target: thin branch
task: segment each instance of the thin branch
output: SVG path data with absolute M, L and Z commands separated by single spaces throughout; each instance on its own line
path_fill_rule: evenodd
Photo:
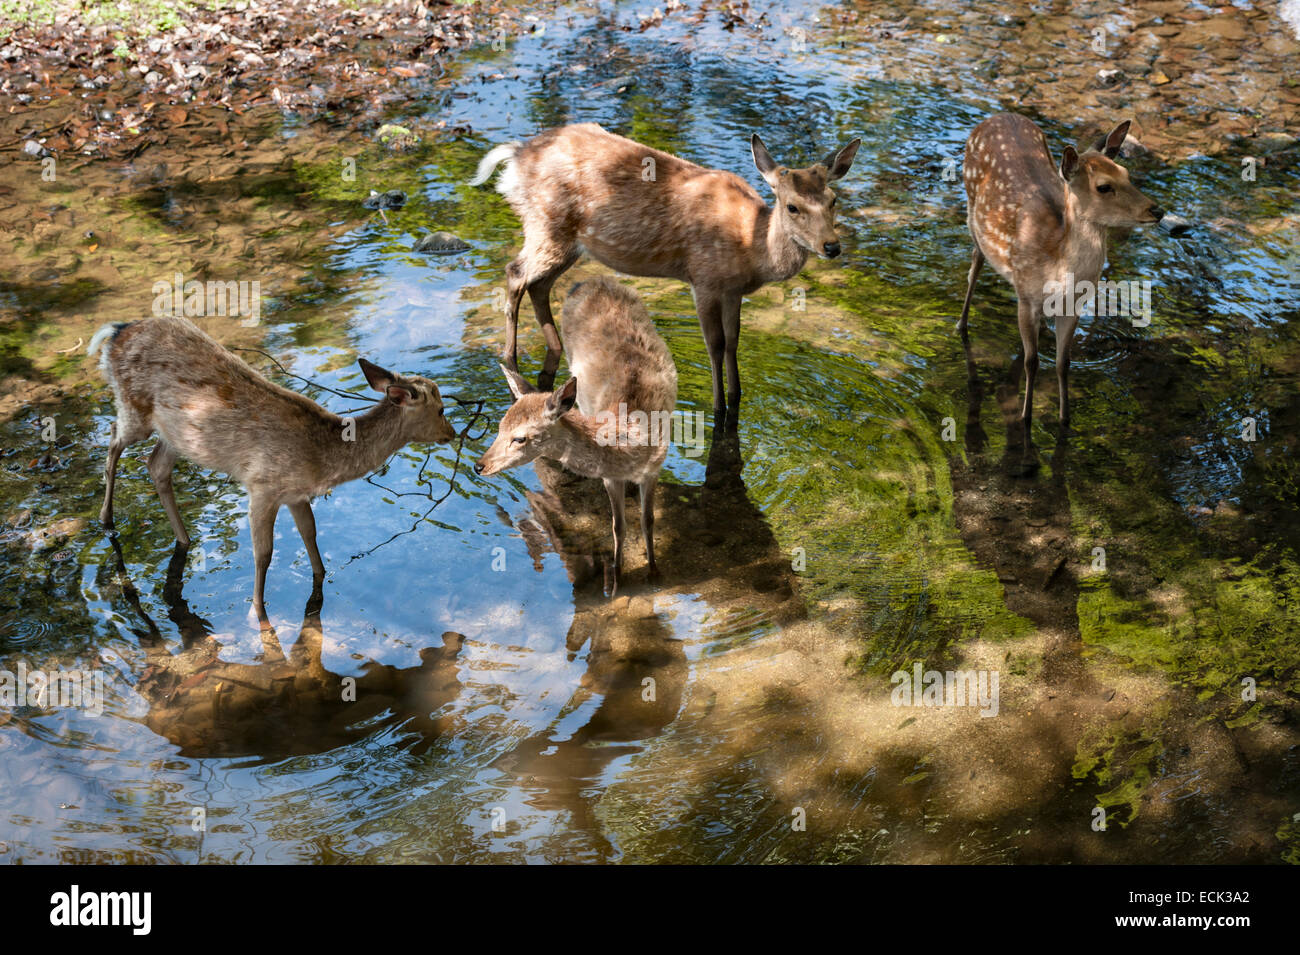
M 362 552 L 355 554 L 339 568 L 340 570 L 357 560 L 370 555 L 380 548 L 405 535 L 414 532 L 440 504 L 450 497 L 456 487 L 456 481 L 460 472 L 464 446 L 466 439 L 478 440 L 487 433 L 486 426 L 477 436 L 468 434 L 481 418 L 485 418 L 483 411 L 484 400 L 480 399 L 473 402 L 453 396 L 448 396 L 459 403 L 476 405 L 469 422 L 459 433 L 455 459 L 446 490 L 440 497 L 434 499 L 430 491 L 397 492 L 373 480 L 371 476 L 366 477 L 365 481 L 397 497 L 422 496 L 432 501 L 430 507 L 406 530 L 397 532 L 386 540 Z M 424 474 L 433 452 L 431 448 L 427 453 L 417 476 L 417 484 L 426 484 Z

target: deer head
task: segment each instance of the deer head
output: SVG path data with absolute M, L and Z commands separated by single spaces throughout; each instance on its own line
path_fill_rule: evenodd
M 828 187 L 830 183 L 843 177 L 850 169 L 861 141 L 856 138 L 843 147 L 828 154 L 821 162 L 802 169 L 790 169 L 775 162 L 756 132 L 750 140 L 755 166 L 776 195 L 775 215 L 794 243 L 804 250 L 830 258 L 839 256 L 841 248 L 835 225 L 836 194 Z
M 575 406 L 577 394 L 577 379 L 572 377 L 556 392 L 538 392 L 520 375 L 502 365 L 501 369 L 516 400 L 500 422 L 498 435 L 489 449 L 475 465 L 475 472 L 485 476 L 530 462 L 540 455 L 557 458 L 561 457 L 568 443 L 568 436 L 560 419 Z
M 1130 183 L 1127 170 L 1113 161 L 1118 156 L 1130 126 L 1130 120 L 1121 123 L 1080 156 L 1072 146 L 1065 146 L 1060 166 L 1061 175 L 1074 198 L 1080 217 L 1098 225 L 1114 227 L 1128 227 L 1159 222 L 1165 212 Z
M 370 386 L 385 395 L 388 404 L 400 410 L 399 431 L 409 442 L 445 443 L 453 440 L 457 433 L 445 417 L 439 390 L 435 382 L 421 376 L 399 376 L 364 359 L 360 359 L 359 364 Z

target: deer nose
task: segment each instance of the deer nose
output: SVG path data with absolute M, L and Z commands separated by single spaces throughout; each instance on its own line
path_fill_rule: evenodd
M 474 470 L 476 474 L 482 474 L 484 469 L 484 463 L 480 460 L 474 464 Z
M 1158 222 L 1165 216 L 1165 211 L 1157 205 L 1153 205 L 1149 211 L 1154 218 L 1154 222 Z
M 841 244 L 837 241 L 824 243 L 823 249 L 827 257 L 834 258 L 838 256 L 841 252 Z

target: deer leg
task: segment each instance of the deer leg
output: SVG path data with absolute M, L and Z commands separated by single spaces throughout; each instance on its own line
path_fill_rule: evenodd
M 507 268 L 507 338 L 504 358 L 509 368 L 517 371 L 517 337 L 518 309 L 524 293 L 536 283 L 543 282 L 549 277 L 552 282 L 578 258 L 578 251 L 574 245 L 546 232 L 546 224 L 526 222 L 524 246 L 519 255 Z M 557 368 L 560 347 L 558 335 L 552 327 L 548 334 L 543 316 L 539 311 L 537 316 L 546 335 L 548 346 L 548 364 L 553 360 Z M 549 300 L 545 306 L 546 318 L 550 317 Z M 538 300 L 533 297 L 535 309 Z
M 1019 298 L 1018 323 L 1024 349 L 1026 388 L 1024 402 L 1020 419 L 1027 432 L 1032 418 L 1033 394 L 1038 362 L 1039 313 L 1037 309 L 1026 295 Z
M 724 337 L 724 347 L 727 381 L 727 407 L 729 416 L 734 422 L 737 418 L 741 396 L 741 388 L 738 367 L 737 351 L 740 322 L 741 296 L 736 293 L 722 297 L 721 315 Z
M 266 613 L 264 601 L 265 579 L 272 559 L 274 526 L 279 506 L 278 502 L 250 490 L 249 520 L 254 553 L 255 575 L 253 606 L 259 621 L 264 627 L 269 626 L 269 619 Z
M 642 531 L 648 559 L 648 577 L 653 580 L 659 577 L 654 551 L 654 493 L 658 478 L 658 473 L 640 482 L 639 487 Z
M 712 293 L 704 292 L 693 287 L 699 321 L 709 356 L 712 372 L 713 404 L 714 416 L 725 413 L 725 400 L 723 388 L 723 361 L 725 349 L 725 336 L 722 317 L 722 298 Z
M 316 526 L 309 500 L 287 505 L 307 550 L 313 571 L 313 583 L 318 586 L 323 581 L 325 569 L 317 544 Z
M 178 456 L 174 448 L 161 436 L 148 461 L 147 468 L 157 493 L 162 503 L 174 532 L 177 543 L 184 548 L 189 548 L 190 540 L 175 500 L 172 482 L 172 472 Z
M 116 469 L 121 455 L 126 446 L 125 442 L 121 441 L 115 437 L 110 443 L 105 468 L 105 494 L 100 513 L 101 523 L 105 529 L 113 529 L 115 525 L 113 513 L 113 501 L 115 490 L 115 483 Z
M 614 542 L 613 577 L 612 587 L 609 588 L 609 597 L 615 596 L 621 576 L 625 523 L 625 504 L 626 482 L 622 480 L 604 479 L 604 484 L 612 507 L 612 526 Z
M 510 263 L 506 268 L 507 282 L 506 313 L 506 342 L 503 355 L 504 363 L 513 371 L 517 371 L 517 335 L 518 311 L 526 286 L 523 276 L 526 270 L 526 262 L 522 255 Z
M 965 338 L 967 333 L 968 315 L 976 281 L 984 263 L 985 257 L 976 242 L 972 250 L 972 259 L 968 277 L 968 286 L 960 317 L 956 327 L 957 331 Z
M 530 283 L 527 289 L 537 319 L 542 329 L 547 345 L 547 352 L 542 372 L 539 376 L 538 389 L 549 392 L 554 386 L 554 379 L 563 350 L 562 344 L 550 305 L 550 294 L 555 283 L 562 274 L 575 263 L 578 257 L 576 252 L 567 256 L 564 261 Z
M 115 488 L 116 469 L 121 455 L 126 446 L 125 442 L 117 437 L 118 427 L 115 422 L 112 428 L 113 436 L 109 446 L 105 469 L 105 494 L 100 513 L 100 520 L 104 528 L 110 529 L 114 528 L 113 509 L 113 499 Z
M 1073 336 L 1077 325 L 1077 315 L 1068 314 L 1059 316 L 1056 321 L 1056 365 L 1059 393 L 1059 421 L 1063 427 L 1069 424 L 1069 407 L 1068 378 Z
M 116 470 L 121 455 L 125 449 L 148 436 L 151 430 L 131 417 L 120 415 L 111 427 L 111 438 L 105 466 L 105 495 L 100 514 L 101 524 L 107 529 L 114 528 L 113 504 Z

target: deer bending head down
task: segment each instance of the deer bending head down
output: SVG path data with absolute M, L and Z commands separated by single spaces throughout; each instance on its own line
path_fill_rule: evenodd
M 1058 168 L 1042 130 L 1026 117 L 1005 113 L 988 118 L 975 128 L 965 145 L 964 176 L 968 202 L 968 224 L 974 243 L 966 296 L 957 328 L 965 338 L 970 304 L 976 279 L 986 259 L 1016 289 L 1019 310 L 1018 323 L 1024 349 L 1026 386 L 1021 418 L 1027 429 L 1032 415 L 1034 385 L 1038 363 L 1038 334 L 1045 312 L 1045 302 L 1053 290 L 1066 289 L 1066 306 L 1077 300 L 1069 286 L 1095 290 L 1106 258 L 1107 228 L 1159 223 L 1165 212 L 1131 184 L 1127 171 L 1115 162 L 1131 125 L 1125 120 L 1081 154 L 1066 145 Z M 1056 316 L 1059 419 L 1064 426 L 1069 420 L 1068 376 L 1071 344 L 1078 317 L 1072 306 Z
M 756 133 L 750 141 L 755 165 L 776 196 L 770 209 L 755 190 L 736 174 L 706 168 L 609 132 L 595 124 L 577 124 L 544 131 L 526 143 L 505 143 L 486 153 L 471 184 L 480 186 L 504 162 L 498 188 L 520 217 L 524 230 L 523 250 L 507 269 L 507 330 L 504 360 L 509 369 L 517 370 L 517 321 L 519 304 L 527 291 L 548 346 L 539 385 L 550 390 L 563 348 L 548 301 L 553 284 L 584 252 L 623 274 L 677 279 L 690 284 L 711 363 L 714 412 L 737 411 L 741 392 L 737 360 L 741 299 L 767 283 L 788 280 L 802 269 L 809 253 L 835 258 L 842 251 L 835 227 L 836 197 L 829 184 L 848 173 L 861 142 L 857 138 L 810 167 L 795 170 L 776 163 Z
M 626 489 L 630 483 L 639 487 L 642 528 L 650 577 L 657 576 L 653 538 L 654 492 L 671 440 L 671 417 L 676 401 L 677 374 L 670 353 L 638 296 L 607 276 L 581 283 L 569 295 L 564 312 L 572 377 L 557 391 L 538 392 L 516 370 L 501 366 L 515 401 L 501 420 L 496 439 L 474 468 L 484 477 L 544 457 L 556 460 L 573 473 L 602 479 L 611 502 L 614 551 L 612 574 L 607 576 L 607 591 L 616 593 L 621 574 L 624 538 Z
M 263 599 L 266 574 L 271 560 L 275 519 L 282 504 L 289 508 L 306 547 L 317 589 L 324 579 L 324 565 L 317 547 L 311 498 L 378 469 L 395 451 L 412 442 L 450 442 L 457 434 L 444 416 L 438 385 L 425 377 L 396 375 L 363 359 L 359 362 L 369 384 L 384 396 L 372 409 L 354 418 L 342 418 L 302 395 L 272 383 L 185 319 L 155 318 L 135 323 L 106 325 L 90 340 L 89 354 L 101 351 L 100 369 L 113 389 L 117 412 L 105 469 L 105 494 L 100 521 L 112 529 L 116 466 L 124 449 L 156 433 L 159 439 L 148 461 L 148 471 L 181 547 L 191 543 L 173 495 L 172 470 L 181 456 L 205 468 L 229 474 L 247 488 L 255 570 L 253 606 L 261 623 L 268 623 Z

